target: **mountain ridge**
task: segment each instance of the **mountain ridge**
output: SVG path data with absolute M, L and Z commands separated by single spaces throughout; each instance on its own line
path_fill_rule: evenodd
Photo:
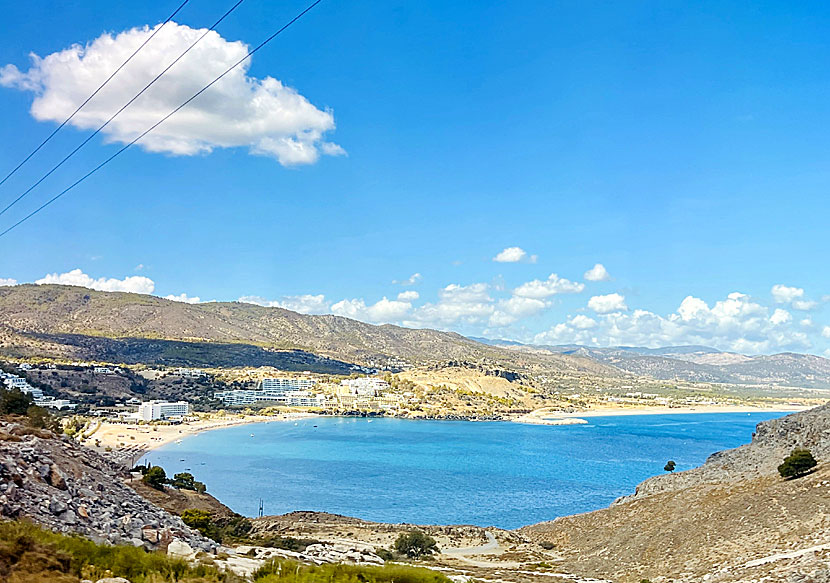
M 234 343 L 260 347 L 272 351 L 300 350 L 336 360 L 370 366 L 374 363 L 403 360 L 411 364 L 436 364 L 448 361 L 490 362 L 496 366 L 508 366 L 521 370 L 557 371 L 563 373 L 626 376 L 613 367 L 577 356 L 552 354 L 528 355 L 478 343 L 454 332 L 405 328 L 388 324 L 378 326 L 334 315 L 304 315 L 282 308 L 234 302 L 217 302 L 189 304 L 148 295 L 98 291 L 74 286 L 26 284 L 0 288 L 0 349 L 21 351 L 21 346 L 33 353 L 46 348 L 48 353 L 83 354 L 83 350 L 73 349 L 67 337 L 73 334 L 88 339 L 121 339 L 166 340 L 200 344 Z M 93 346 L 85 351 L 93 356 L 96 351 Z

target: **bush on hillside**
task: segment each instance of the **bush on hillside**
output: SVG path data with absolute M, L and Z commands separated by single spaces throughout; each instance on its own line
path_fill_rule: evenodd
M 142 479 L 144 483 L 158 490 L 164 491 L 164 486 L 167 482 L 166 474 L 163 468 L 159 466 L 151 466 L 144 474 Z
M 399 535 L 394 544 L 394 550 L 401 554 L 413 559 L 419 559 L 430 555 L 438 550 L 436 542 L 433 538 L 420 531 L 410 531 L 410 532 Z
M 806 449 L 795 449 L 789 456 L 785 457 L 782 464 L 777 467 L 780 475 L 785 478 L 796 478 L 806 474 L 818 464 L 810 451 Z
M 195 491 L 199 493 L 206 493 L 206 487 L 204 483 L 195 480 L 194 476 L 190 473 L 186 472 L 175 474 L 173 480 L 170 481 L 170 485 L 175 488 Z
M 215 517 L 209 512 L 197 509 L 186 509 L 181 516 L 182 520 L 189 526 L 198 530 L 205 536 L 219 543 L 240 542 L 249 542 L 247 536 L 252 529 L 252 524 L 249 518 L 238 515 L 227 517 Z
M 34 399 L 28 394 L 23 392 L 16 388 L 9 389 L 5 388 L 0 388 L 0 415 L 26 415 L 29 408 L 34 405 Z

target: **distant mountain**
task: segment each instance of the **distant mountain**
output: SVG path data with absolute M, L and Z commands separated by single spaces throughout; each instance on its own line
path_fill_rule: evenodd
M 501 347 L 482 344 L 455 333 L 387 325 L 377 326 L 333 315 L 305 315 L 287 310 L 234 302 L 187 304 L 148 295 L 95 291 L 82 287 L 54 285 L 20 285 L 0 288 L 0 353 L 12 356 L 57 356 L 76 359 L 182 365 L 192 363 L 200 365 L 251 366 L 267 364 L 278 367 L 288 362 L 293 370 L 339 371 L 345 362 L 374 367 L 401 360 L 416 365 L 440 364 L 449 361 L 483 363 L 512 370 L 619 376 L 621 371 L 587 358 L 553 353 L 523 354 Z
M 646 376 L 661 380 L 680 380 L 694 382 L 707 382 L 764 385 L 770 384 L 825 389 L 830 388 L 830 359 L 812 355 L 789 353 L 753 356 L 720 351 L 711 347 L 692 345 L 659 348 L 629 347 L 625 346 L 604 348 L 575 345 L 532 345 L 492 340 L 493 345 L 527 353 L 540 354 L 544 352 L 587 358 L 639 376 Z

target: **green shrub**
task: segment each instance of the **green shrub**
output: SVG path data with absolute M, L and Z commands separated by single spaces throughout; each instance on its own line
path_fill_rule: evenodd
M 106 577 L 124 577 L 135 583 L 157 583 L 171 581 L 183 583 L 241 583 L 236 575 L 222 572 L 211 566 L 201 565 L 192 566 L 182 559 L 172 559 L 161 553 L 148 552 L 137 547 L 99 545 L 79 536 L 68 536 L 55 533 L 25 522 L 0 522 L 0 581 L 40 581 L 54 583 L 77 583 L 79 578 L 97 580 Z
M 158 490 L 164 490 L 164 486 L 167 482 L 166 474 L 163 468 L 159 466 L 151 466 L 144 474 L 142 479 L 144 483 Z
M 5 415 L 26 415 L 28 410 L 34 403 L 33 398 L 28 394 L 24 393 L 17 388 L 9 389 L 0 387 L 0 414 Z
M 796 478 L 806 474 L 818 464 L 810 451 L 806 449 L 795 449 L 791 454 L 784 459 L 782 464 L 777 467 L 780 475 L 785 478 Z
M 429 555 L 438 550 L 436 542 L 433 538 L 420 531 L 410 531 L 410 532 L 399 535 L 394 544 L 394 549 L 401 554 L 413 559 L 421 558 Z
M 307 565 L 292 561 L 276 559 L 268 562 L 253 574 L 253 582 L 258 583 L 420 583 L 450 583 L 449 579 L 442 574 L 428 569 L 401 565 L 369 566 L 360 566 L 340 564 Z
M 203 494 L 206 490 L 205 484 L 196 480 L 192 474 L 187 472 L 174 474 L 174 479 L 169 483 L 175 488 L 195 491 Z
M 249 542 L 246 537 L 253 527 L 250 520 L 240 515 L 236 515 L 229 517 L 215 517 L 207 511 L 196 509 L 187 509 L 182 513 L 181 518 L 187 525 L 198 530 L 204 535 L 219 543 L 240 542 L 240 541 Z

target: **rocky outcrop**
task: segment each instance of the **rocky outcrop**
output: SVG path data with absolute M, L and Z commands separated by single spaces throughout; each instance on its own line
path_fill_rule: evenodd
M 645 481 L 636 488 L 635 494 L 618 499 L 615 504 L 622 503 L 664 492 L 675 491 L 698 485 L 740 481 L 770 475 L 777 475 L 777 467 L 792 450 L 800 447 L 810 449 L 819 462 L 830 460 L 830 403 L 812 409 L 788 415 L 784 417 L 758 423 L 751 443 L 737 448 L 713 453 L 702 466 L 684 472 L 656 476 Z
M 270 547 L 248 546 L 238 546 L 233 549 L 236 554 L 246 556 L 263 561 L 272 558 L 284 558 L 303 562 L 320 564 L 325 563 L 345 563 L 361 565 L 384 565 L 384 560 L 379 557 L 372 546 L 355 541 L 334 542 L 320 543 L 310 545 L 302 552 L 297 552 Z
M 120 467 L 94 452 L 77 445 L 67 437 L 57 436 L 45 430 L 33 430 L 18 424 L 0 421 L 0 517 L 8 519 L 27 519 L 58 532 L 81 534 L 99 543 L 126 544 L 164 550 L 174 541 L 185 543 L 195 550 L 213 551 L 217 544 L 183 524 L 181 519 L 149 503 L 123 482 L 128 477 Z

